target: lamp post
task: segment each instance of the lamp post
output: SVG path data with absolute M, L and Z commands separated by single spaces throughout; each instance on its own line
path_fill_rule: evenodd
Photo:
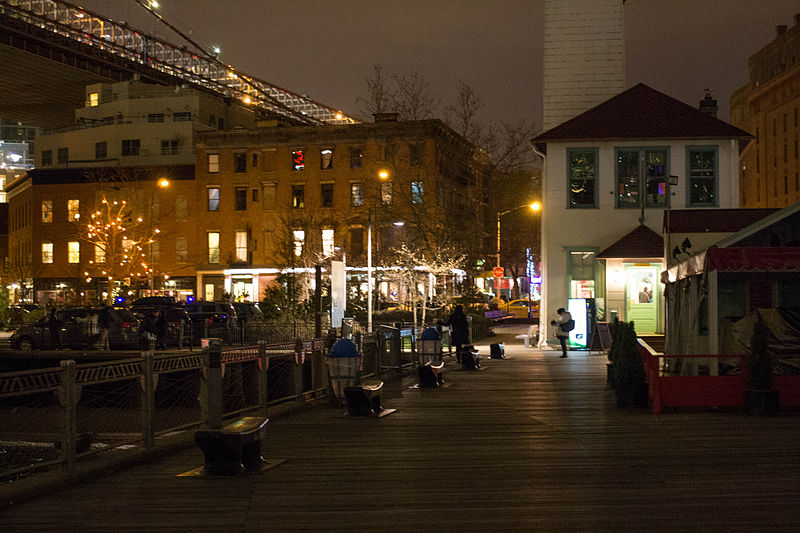
M 530 204 L 525 204 L 497 213 L 496 220 L 497 225 L 496 244 L 496 267 L 501 267 L 500 261 L 501 239 L 500 240 L 501 232 L 501 217 L 513 211 L 523 208 L 528 207 L 532 210 L 537 212 L 541 210 L 542 207 L 540 202 L 536 201 Z
M 367 301 L 367 332 L 372 334 L 373 328 L 373 287 L 374 283 L 372 261 L 372 209 L 371 206 L 368 210 L 367 237 L 367 286 L 368 290 Z M 384 181 L 388 179 L 390 175 L 389 171 L 385 169 L 381 169 L 377 173 L 379 180 Z

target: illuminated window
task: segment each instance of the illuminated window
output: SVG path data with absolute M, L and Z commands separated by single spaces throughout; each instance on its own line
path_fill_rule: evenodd
M 334 229 L 322 229 L 322 246 L 323 256 L 328 257 L 334 254 Z
M 320 169 L 325 170 L 333 168 L 333 148 L 325 148 L 320 151 Z
M 292 158 L 292 170 L 297 171 L 304 170 L 305 166 L 304 155 L 304 150 L 294 150 L 291 152 Z
M 240 262 L 248 262 L 248 231 L 237 231 L 235 234 L 235 248 L 236 260 Z
M 302 255 L 303 251 L 305 236 L 305 230 L 293 230 L 293 243 L 294 255 L 298 257 Z
M 215 187 L 211 188 L 211 186 L 208 190 L 208 211 L 219 211 L 220 195 L 220 189 Z
M 94 261 L 98 264 L 102 264 L 106 262 L 106 255 L 105 246 L 101 244 L 95 244 L 95 254 Z
M 105 159 L 107 156 L 107 142 L 103 141 L 104 142 L 99 142 L 95 143 L 95 159 Z
M 219 173 L 219 154 L 207 154 L 207 168 L 208 173 Z
M 54 262 L 53 251 L 54 246 L 52 242 L 42 242 L 42 263 L 48 264 L 52 264 Z
M 41 207 L 42 215 L 42 223 L 47 224 L 52 223 L 53 219 L 53 202 L 50 200 L 42 201 Z
M 393 191 L 391 183 L 381 183 L 381 201 L 383 205 L 392 205 L 392 195 Z
M 362 166 L 363 162 L 363 152 L 361 148 L 351 148 L 350 151 L 351 168 L 358 168 Z
M 596 148 L 574 149 L 567 149 L 568 193 L 568 208 L 591 208 L 596 207 L 597 203 L 596 193 L 597 179 L 598 152 Z
M 665 207 L 667 203 L 668 184 L 667 179 L 667 151 L 663 149 L 616 149 L 617 207 L 623 208 L 628 207 L 639 208 L 644 197 L 646 207 Z
M 351 205 L 355 207 L 363 206 L 363 187 L 361 183 L 351 183 Z
M 208 260 L 209 264 L 218 264 L 220 261 L 220 234 L 217 232 L 208 232 Z
M 423 203 L 423 181 L 415 181 L 411 183 L 411 191 L 412 203 L 417 204 Z
M 300 209 L 304 207 L 304 185 L 292 185 L 292 208 Z
M 321 203 L 322 207 L 328 208 L 333 207 L 334 199 L 334 183 L 322 183 L 321 186 Z
M 99 93 L 95 92 L 89 94 L 89 107 L 95 107 L 99 105 Z
M 80 243 L 77 241 L 68 241 L 68 262 L 71 264 L 76 264 L 80 262 Z
M 68 222 L 76 222 L 80 219 L 79 210 L 80 203 L 78 199 L 68 199 Z

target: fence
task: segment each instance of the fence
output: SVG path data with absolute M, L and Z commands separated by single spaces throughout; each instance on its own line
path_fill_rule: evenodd
M 129 359 L 80 364 L 68 359 L 56 367 L 0 374 L 0 418 L 3 422 L 0 437 L 0 481 L 14 479 L 36 470 L 61 467 L 72 472 L 78 460 L 101 454 L 113 455 L 127 448 L 152 449 L 160 438 L 202 425 L 206 419 L 204 378 L 205 352 L 197 350 L 172 353 L 145 352 Z M 328 395 L 328 374 L 324 358 L 336 337 L 332 336 L 325 339 L 228 347 L 222 349 L 224 417 L 229 418 L 247 412 L 264 413 L 279 405 L 310 402 Z M 373 334 L 361 333 L 356 339 L 363 357 L 362 377 L 376 376 L 394 369 L 401 370 L 416 363 L 416 331 L 413 327 L 401 328 L 382 326 Z

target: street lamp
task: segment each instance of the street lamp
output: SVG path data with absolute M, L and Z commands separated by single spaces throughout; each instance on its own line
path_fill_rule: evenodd
M 372 261 L 372 208 L 368 208 L 367 241 L 367 274 L 368 278 L 367 313 L 367 332 L 372 334 L 373 328 L 373 287 L 374 283 Z M 378 178 L 382 181 L 387 180 L 390 175 L 389 171 L 385 169 L 378 170 Z
M 521 205 L 498 213 L 496 219 L 497 223 L 496 258 L 496 266 L 500 268 L 500 256 L 501 242 L 500 238 L 501 234 L 501 217 L 513 211 L 527 207 L 536 212 L 540 211 L 542 207 L 541 203 L 537 201 L 532 202 L 534 203 Z

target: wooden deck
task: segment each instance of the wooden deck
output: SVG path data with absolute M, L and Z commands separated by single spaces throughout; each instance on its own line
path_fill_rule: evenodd
M 524 326 L 496 328 L 508 337 L 505 360 L 483 360 L 486 372 L 460 372 L 449 362 L 444 376 L 449 388 L 423 391 L 388 383 L 383 405 L 399 411 L 381 419 L 346 418 L 342 409 L 319 407 L 271 421 L 263 457 L 286 462 L 264 472 L 239 478 L 177 477 L 202 464 L 202 453 L 195 447 L 0 510 L 0 530 L 115 531 L 142 530 L 218 531 L 531 531 L 540 530 L 787 531 L 800 529 L 800 414 L 788 412 L 772 418 L 758 418 L 739 412 L 711 411 L 669 413 L 657 417 L 646 410 L 617 409 L 612 391 L 605 390 L 606 358 L 575 351 L 565 360 L 555 351 L 526 350 L 514 337 Z

